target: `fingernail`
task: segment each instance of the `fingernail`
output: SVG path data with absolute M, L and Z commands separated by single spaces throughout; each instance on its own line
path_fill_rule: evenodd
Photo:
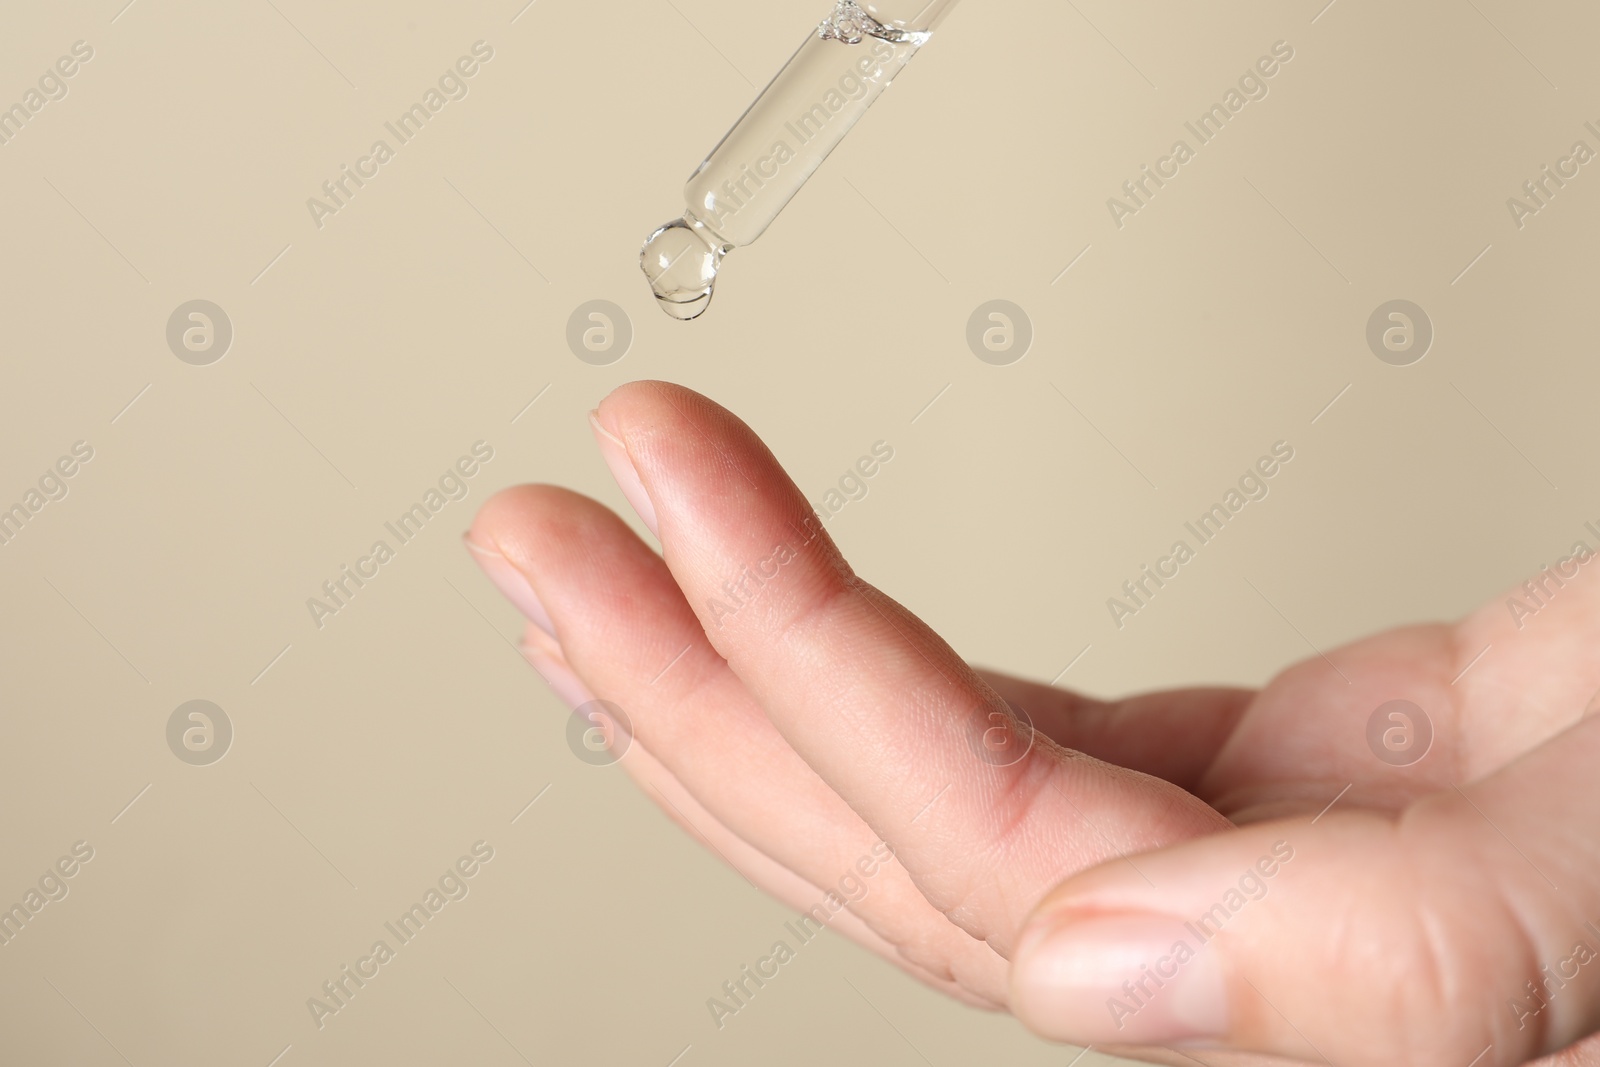
M 624 495 L 641 519 L 654 535 L 659 536 L 654 506 L 639 477 L 622 439 L 611 432 L 599 422 L 598 411 L 590 411 L 589 420 L 603 458 Z
M 1216 947 L 1203 941 L 1185 924 L 1165 916 L 1135 914 L 1071 919 L 1041 919 L 1023 935 L 1012 963 L 1012 1009 L 1028 1026 L 1044 1036 L 1076 1043 L 1162 1043 L 1216 1039 L 1227 1034 L 1226 983 Z
M 554 638 L 555 632 L 551 619 L 528 580 L 502 553 L 475 541 L 470 532 L 462 535 L 463 542 L 493 584 L 529 620 Z
M 558 646 L 541 647 L 542 641 L 535 635 L 531 634 L 521 647 L 524 657 L 568 708 L 574 710 L 594 699 L 584 684 L 567 663 Z

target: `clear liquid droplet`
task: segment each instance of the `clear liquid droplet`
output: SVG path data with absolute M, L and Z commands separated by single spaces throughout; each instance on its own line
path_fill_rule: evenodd
M 665 225 L 652 234 L 641 250 L 641 266 L 663 311 L 671 317 L 681 321 L 693 320 L 705 312 L 711 303 L 718 269 L 728 248 L 713 239 L 702 224 L 686 216 Z

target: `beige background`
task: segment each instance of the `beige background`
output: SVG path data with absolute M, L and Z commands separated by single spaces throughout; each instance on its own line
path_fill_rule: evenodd
M 832 935 L 810 947 L 719 1033 L 704 1000 L 781 935 L 787 915 L 662 818 L 616 769 L 583 766 L 564 744 L 566 714 L 509 645 L 519 626 L 456 540 L 489 492 L 525 480 L 561 481 L 623 506 L 590 444 L 584 413 L 622 381 L 661 376 L 705 391 L 752 422 L 814 499 L 879 438 L 897 457 L 831 526 L 863 574 L 920 612 L 976 661 L 1100 692 L 1185 682 L 1259 682 L 1288 662 L 1380 626 L 1460 613 L 1560 555 L 1600 512 L 1593 463 L 1593 258 L 1600 179 L 1590 166 L 1519 232 L 1504 202 L 1600 119 L 1592 5 L 1348 0 L 1206 4 L 970 0 L 762 241 L 730 258 L 711 314 L 687 327 L 656 312 L 635 264 L 644 235 L 681 210 L 680 183 L 827 8 L 815 0 L 633 0 L 617 3 L 246 0 L 72 0 L 4 7 L 0 102 L 16 100 L 78 39 L 96 55 L 0 154 L 5 389 L 0 392 L 0 500 L 9 507 L 78 439 L 96 455 L 0 555 L 2 900 L 13 902 L 78 839 L 97 854 L 0 956 L 1 1059 L 18 1064 L 639 1064 L 1065 1064 L 1076 1054 L 944 1001 Z M 1120 632 L 1104 602 L 1280 438 L 1298 450 L 1272 490 Z M 304 1002 L 479 838 L 497 852 L 458 901 L 319 1032 Z M 479 438 L 497 454 L 455 502 L 319 632 L 304 604 Z M 1258 100 L 1119 231 L 1104 203 L 1280 39 L 1296 53 Z M 480 38 L 496 50 L 469 88 L 319 231 L 304 204 Z M 979 363 L 963 340 L 968 315 L 991 297 L 1020 303 L 1038 331 L 1032 352 L 1009 368 Z M 1427 358 L 1404 369 L 1379 362 L 1363 337 L 1370 313 L 1395 297 L 1420 303 L 1438 332 Z M 568 315 L 596 297 L 623 305 L 637 333 L 627 357 L 603 369 L 578 361 L 563 341 Z M 197 297 L 223 306 L 237 334 L 224 360 L 203 368 L 178 361 L 163 338 L 173 308 Z M 237 733 L 220 763 L 189 767 L 166 747 L 168 715 L 195 697 L 222 705 Z

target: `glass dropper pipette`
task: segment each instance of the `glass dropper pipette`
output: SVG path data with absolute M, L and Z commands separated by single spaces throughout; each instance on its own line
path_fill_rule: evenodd
M 812 34 L 689 179 L 684 216 L 658 229 L 643 246 L 640 263 L 664 312 L 682 321 L 696 318 L 709 307 L 720 262 L 729 250 L 755 242 L 929 38 L 959 0 L 888 0 L 861 3 L 839 0 L 834 11 Z

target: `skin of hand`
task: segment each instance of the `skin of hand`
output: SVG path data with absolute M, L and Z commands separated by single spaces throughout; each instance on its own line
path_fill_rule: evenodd
M 1513 593 L 1536 614 L 1513 613 L 1501 597 L 1458 623 L 1391 630 L 1289 668 L 1261 690 L 1194 689 L 1106 702 L 972 668 L 914 615 L 854 574 L 778 462 L 748 426 L 703 396 L 672 384 L 642 381 L 613 392 L 590 418 L 601 455 L 661 552 L 606 507 L 557 486 L 521 486 L 487 502 L 465 539 L 474 558 L 528 619 L 523 654 L 571 707 L 602 698 L 624 709 L 632 728 L 622 766 L 673 818 L 763 889 L 804 913 L 833 891 L 849 903 L 822 921 L 966 1004 L 1013 1012 L 1040 1035 L 1158 1063 L 1237 1067 L 1289 1062 L 1428 1067 L 1600 1066 L 1600 969 L 1600 585 L 1586 556 Z M 1433 734 L 1425 757 L 1404 767 L 1380 758 L 1367 736 L 1375 709 L 1398 699 L 1424 709 Z

